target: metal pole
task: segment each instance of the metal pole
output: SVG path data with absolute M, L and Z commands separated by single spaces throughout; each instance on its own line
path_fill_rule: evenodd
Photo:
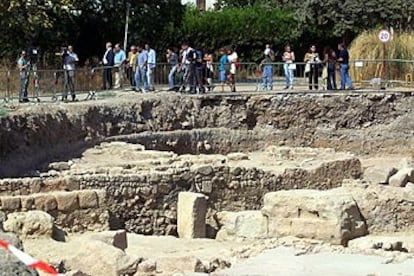
M 124 43 L 123 45 L 124 51 L 127 51 L 127 46 L 128 32 L 129 16 L 130 4 L 128 1 L 126 4 L 126 15 L 125 22 L 124 39 Z
M 384 85 L 385 83 L 384 89 L 388 84 L 388 80 L 387 67 L 386 56 L 387 58 L 386 47 L 386 43 L 383 43 L 383 73 Z

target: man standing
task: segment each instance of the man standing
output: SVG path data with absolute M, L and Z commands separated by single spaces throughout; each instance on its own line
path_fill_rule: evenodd
M 176 90 L 175 84 L 176 85 L 174 80 L 178 65 L 178 57 L 173 48 L 168 48 L 167 51 L 166 57 L 168 62 L 170 66 L 169 76 L 168 74 L 169 90 L 167 91 L 172 91 Z
M 140 91 L 142 90 L 141 87 L 141 82 L 143 82 L 143 91 L 144 93 L 148 93 L 149 91 L 147 72 L 148 64 L 148 52 L 139 45 L 137 47 L 138 53 L 137 65 L 135 75 L 135 91 L 139 92 Z
M 121 81 L 123 70 L 123 64 L 125 63 L 126 59 L 125 51 L 122 49 L 121 48 L 119 43 L 117 43 L 114 48 L 114 58 L 115 78 L 115 83 L 114 87 L 115 89 L 119 89 L 121 86 Z
M 266 44 L 264 52 L 264 58 L 261 65 L 263 66 L 262 79 L 262 89 L 263 91 L 268 90 L 272 90 L 273 88 L 273 64 L 272 64 L 274 60 L 274 52 L 271 48 L 270 44 Z
M 350 90 L 354 89 L 353 86 L 351 79 L 349 75 L 349 55 L 348 51 L 343 43 L 340 43 L 338 46 L 339 51 L 338 62 L 340 62 L 340 69 L 341 85 L 340 89 L 344 91 L 347 85 Z
M 64 90 L 62 96 L 62 101 L 67 101 L 67 97 L 69 90 L 72 98 L 72 102 L 76 100 L 75 89 L 74 80 L 75 74 L 76 64 L 79 60 L 77 55 L 73 50 L 73 46 L 69 45 L 67 49 L 63 49 L 61 53 L 59 54 L 62 58 L 64 73 Z
M 183 80 L 183 85 L 180 89 L 181 92 L 186 92 L 193 93 L 195 92 L 196 78 L 195 73 L 195 69 L 196 53 L 194 49 L 189 46 L 189 43 L 185 42 L 182 45 L 181 67 L 181 69 L 184 73 Z M 187 92 L 186 90 L 186 86 L 189 86 Z
M 104 67 L 103 72 L 103 90 L 110 89 L 112 89 L 112 68 L 114 64 L 114 53 L 112 49 L 112 45 L 111 42 L 107 42 L 106 45 L 106 50 L 102 60 L 102 63 Z
M 151 48 L 149 44 L 145 44 L 145 49 L 148 53 L 147 70 L 148 84 L 150 91 L 154 91 L 155 90 L 154 85 L 154 70 L 156 66 L 156 54 L 155 50 Z
M 137 65 L 137 60 L 138 56 L 137 47 L 134 45 L 133 44 L 130 48 L 130 53 L 129 51 L 127 60 L 128 64 L 127 75 L 130 82 L 131 87 L 135 87 L 135 79 L 134 81 L 135 76 L 135 72 Z
M 19 58 L 17 63 L 19 71 L 20 80 L 19 101 L 21 103 L 25 102 L 29 102 L 28 98 L 28 94 L 27 90 L 29 82 L 29 77 L 30 65 L 28 61 L 26 51 L 22 49 L 20 58 Z

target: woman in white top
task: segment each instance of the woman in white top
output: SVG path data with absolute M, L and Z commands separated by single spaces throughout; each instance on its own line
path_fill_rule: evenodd
M 228 79 L 230 84 L 231 92 L 236 92 L 235 83 L 235 77 L 238 61 L 238 56 L 236 52 L 234 51 L 232 47 L 229 47 L 227 50 L 227 57 L 230 64 L 230 73 L 228 77 Z
M 293 89 L 294 69 L 295 54 L 294 53 L 289 45 L 287 45 L 283 54 L 282 58 L 285 63 L 284 66 L 284 71 L 286 79 L 286 85 L 284 89 L 289 89 L 287 88 Z

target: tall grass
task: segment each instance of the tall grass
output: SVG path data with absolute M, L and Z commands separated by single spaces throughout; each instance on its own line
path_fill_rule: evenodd
M 404 32 L 402 33 L 395 33 L 390 41 L 385 45 L 386 49 L 386 59 L 391 59 L 412 60 L 408 62 L 403 62 L 391 61 L 386 63 L 386 70 L 384 70 L 382 61 L 370 61 L 364 62 L 364 67 L 356 69 L 362 76 L 365 80 L 378 77 L 395 80 L 405 80 L 407 74 L 409 73 L 414 74 L 414 32 Z M 351 58 L 355 60 L 381 60 L 384 58 L 383 53 L 383 44 L 379 41 L 378 36 L 379 30 L 364 32 L 354 39 L 349 49 Z

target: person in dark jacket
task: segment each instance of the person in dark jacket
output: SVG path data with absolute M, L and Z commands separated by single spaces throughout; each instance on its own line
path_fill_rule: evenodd
M 114 53 L 112 47 L 112 43 L 107 41 L 106 46 L 106 50 L 102 60 L 102 63 L 104 67 L 103 72 L 103 90 L 110 89 L 112 89 L 112 68 L 114 64 Z

